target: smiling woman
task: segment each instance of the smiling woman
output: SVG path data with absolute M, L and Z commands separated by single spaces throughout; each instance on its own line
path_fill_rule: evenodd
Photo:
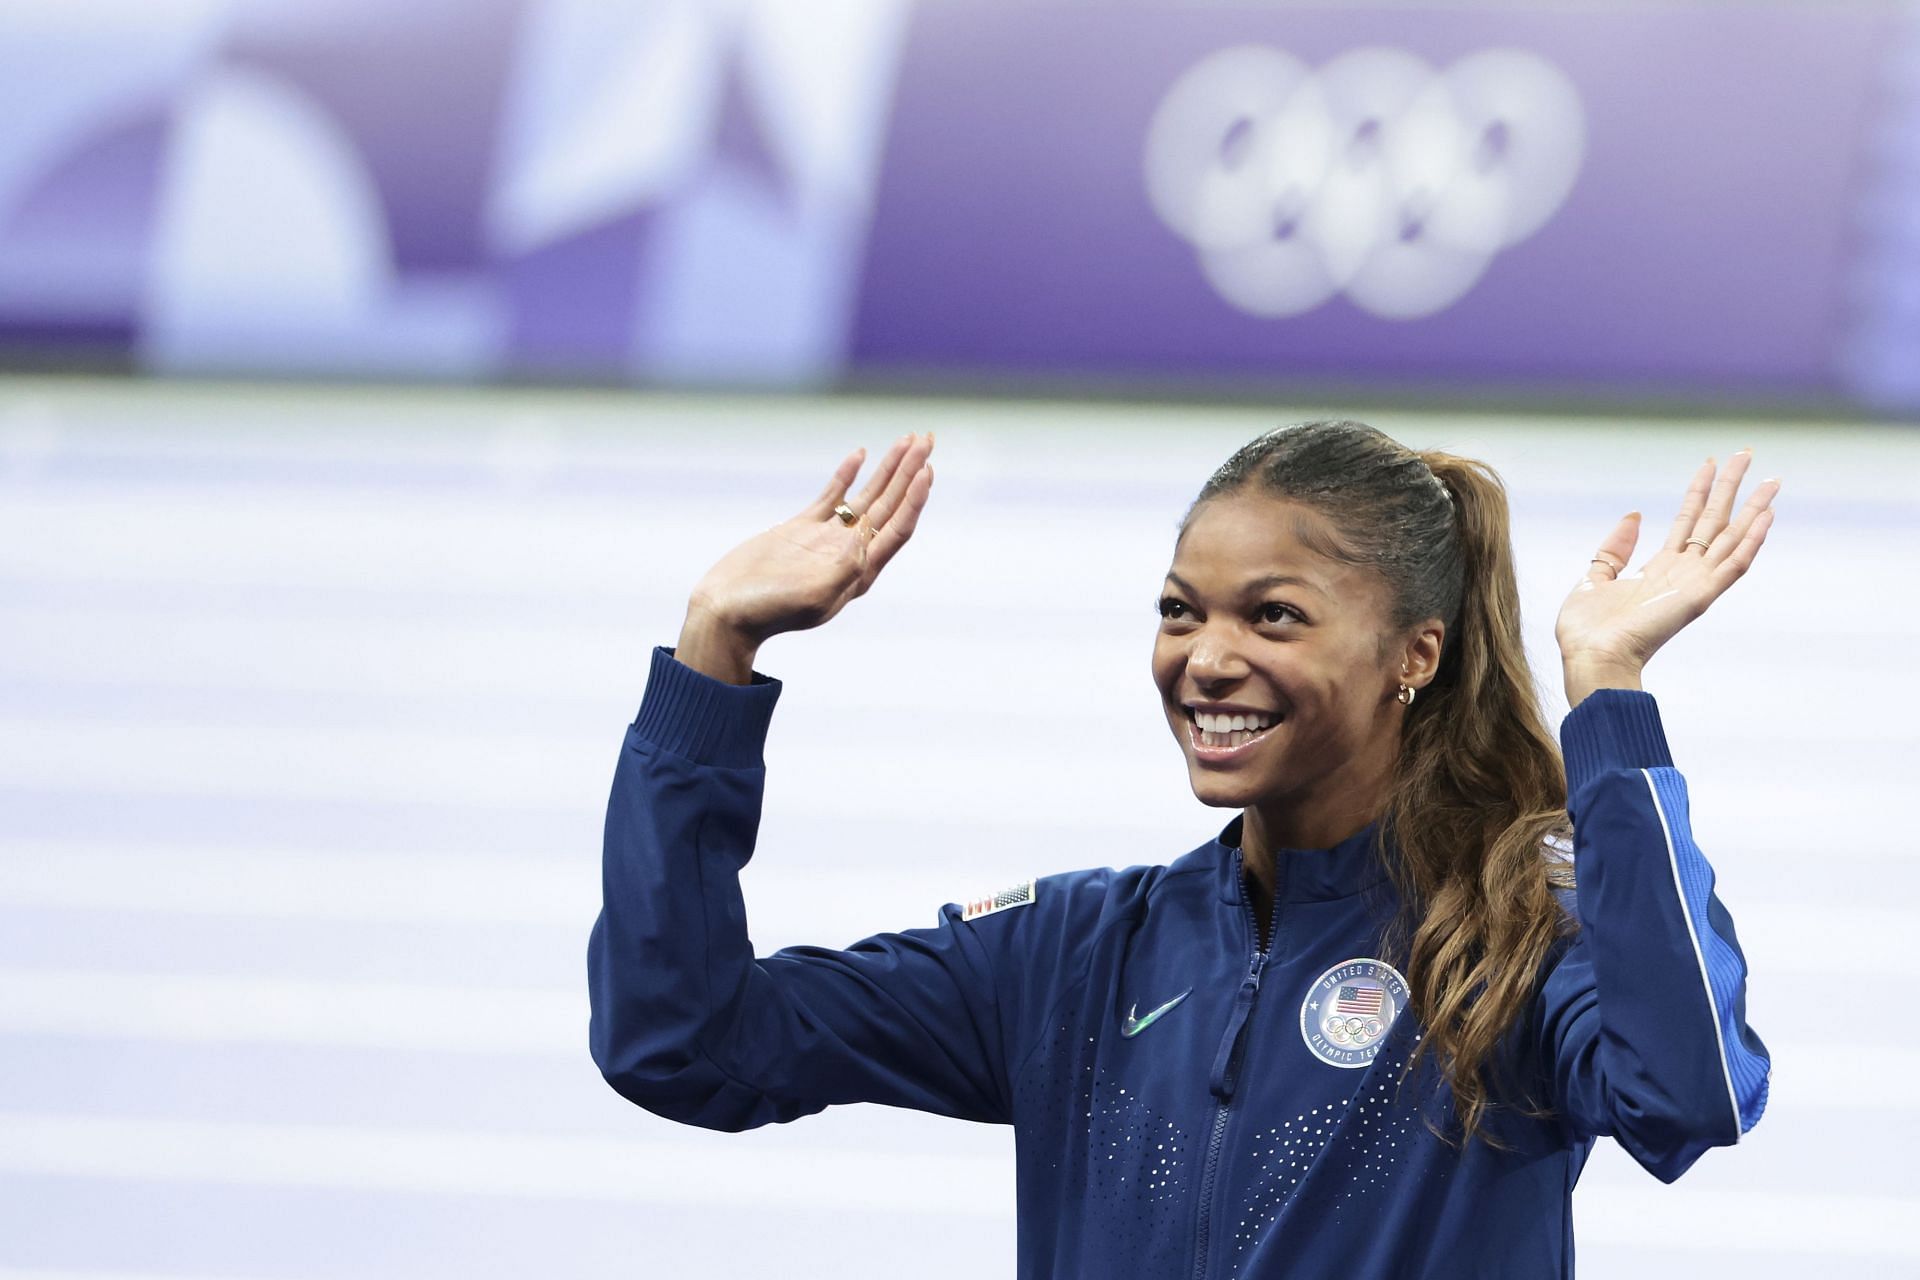
M 1771 522 L 1772 480 L 1733 511 L 1748 455 L 1697 472 L 1663 546 L 1630 575 L 1637 513 L 1609 532 L 1563 607 L 1556 627 L 1571 710 L 1557 748 L 1541 715 L 1523 648 L 1503 487 L 1481 463 L 1404 447 L 1360 423 L 1323 421 L 1268 432 L 1240 450 L 1206 483 L 1183 522 L 1159 601 L 1151 671 L 1199 799 L 1237 813 L 1214 837 L 1164 865 L 1059 872 L 941 912 L 938 926 L 877 935 L 844 950 L 794 946 L 755 958 L 737 875 L 753 853 L 764 780 L 762 748 L 781 684 L 753 667 L 769 636 L 824 623 L 865 590 L 912 533 L 932 488 L 931 437 L 898 440 L 858 498 L 847 497 L 861 456 L 846 459 L 811 506 L 724 556 L 695 589 L 678 647 L 656 647 L 646 694 L 618 766 L 606 829 L 603 908 L 589 946 L 593 1055 L 612 1087 L 659 1116 L 734 1131 L 863 1100 L 1016 1126 L 1021 1276 L 1538 1277 L 1572 1275 L 1571 1191 L 1595 1139 L 1609 1135 L 1662 1181 L 1679 1177 L 1708 1147 L 1736 1142 L 1764 1109 L 1770 1062 L 1744 1018 L 1746 967 L 1687 822 L 1687 796 L 1639 674 L 1648 657 L 1750 567 Z

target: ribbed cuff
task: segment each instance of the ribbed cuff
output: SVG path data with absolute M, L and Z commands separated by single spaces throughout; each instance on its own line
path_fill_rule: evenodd
M 1570 797 L 1604 771 L 1623 768 L 1634 769 L 1673 766 L 1654 696 L 1641 690 L 1599 689 L 1589 694 L 1563 720 L 1560 731 Z
M 763 748 L 782 682 L 756 670 L 751 673 L 751 684 L 740 686 L 708 676 L 676 660 L 673 648 L 659 644 L 653 648 L 648 682 L 631 732 L 654 746 L 699 763 L 732 768 L 755 768 L 764 766 Z

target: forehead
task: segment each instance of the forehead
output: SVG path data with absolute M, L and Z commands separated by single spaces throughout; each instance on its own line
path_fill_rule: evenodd
M 1242 492 L 1211 499 L 1196 511 L 1176 544 L 1170 572 L 1203 591 L 1229 593 L 1274 574 L 1296 578 L 1315 590 L 1335 598 L 1370 592 L 1379 577 L 1372 569 L 1330 555 L 1322 548 L 1337 547 L 1344 541 L 1334 524 L 1319 512 L 1304 504 L 1258 492 Z

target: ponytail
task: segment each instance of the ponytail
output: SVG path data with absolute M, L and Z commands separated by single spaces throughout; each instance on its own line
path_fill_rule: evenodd
M 1485 464 L 1431 450 L 1419 455 L 1452 497 L 1463 569 L 1459 613 L 1447 636 L 1439 672 L 1406 719 L 1399 767 L 1382 828 L 1391 832 L 1397 855 L 1388 861 L 1403 903 L 1394 936 L 1402 939 L 1412 1004 L 1427 1031 L 1406 1064 L 1409 1073 L 1424 1055 L 1432 1054 L 1452 1088 L 1458 1118 L 1468 1135 L 1478 1132 L 1494 1100 L 1490 1077 L 1500 1041 L 1532 997 L 1541 968 L 1556 939 L 1574 926 L 1553 895 L 1564 875 L 1545 853 L 1568 834 L 1564 766 L 1542 715 L 1524 648 L 1505 487 Z M 1541 1108 L 1514 1100 L 1524 1110 L 1538 1115 Z

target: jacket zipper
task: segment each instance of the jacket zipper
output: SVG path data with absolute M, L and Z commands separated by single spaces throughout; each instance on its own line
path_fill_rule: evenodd
M 1236 1062 L 1244 1029 L 1256 994 L 1272 940 L 1261 938 L 1251 899 L 1243 878 L 1243 852 L 1235 849 L 1235 868 L 1254 950 L 1246 976 L 1237 993 L 1228 1028 L 1211 1074 L 1210 1087 L 1217 1099 L 1200 1192 L 1193 1280 L 1204 1280 L 1210 1241 L 1212 1208 L 1219 1157 L 1234 1090 Z M 1270 925 L 1277 925 L 1278 906 L 1281 896 L 1276 885 Z

